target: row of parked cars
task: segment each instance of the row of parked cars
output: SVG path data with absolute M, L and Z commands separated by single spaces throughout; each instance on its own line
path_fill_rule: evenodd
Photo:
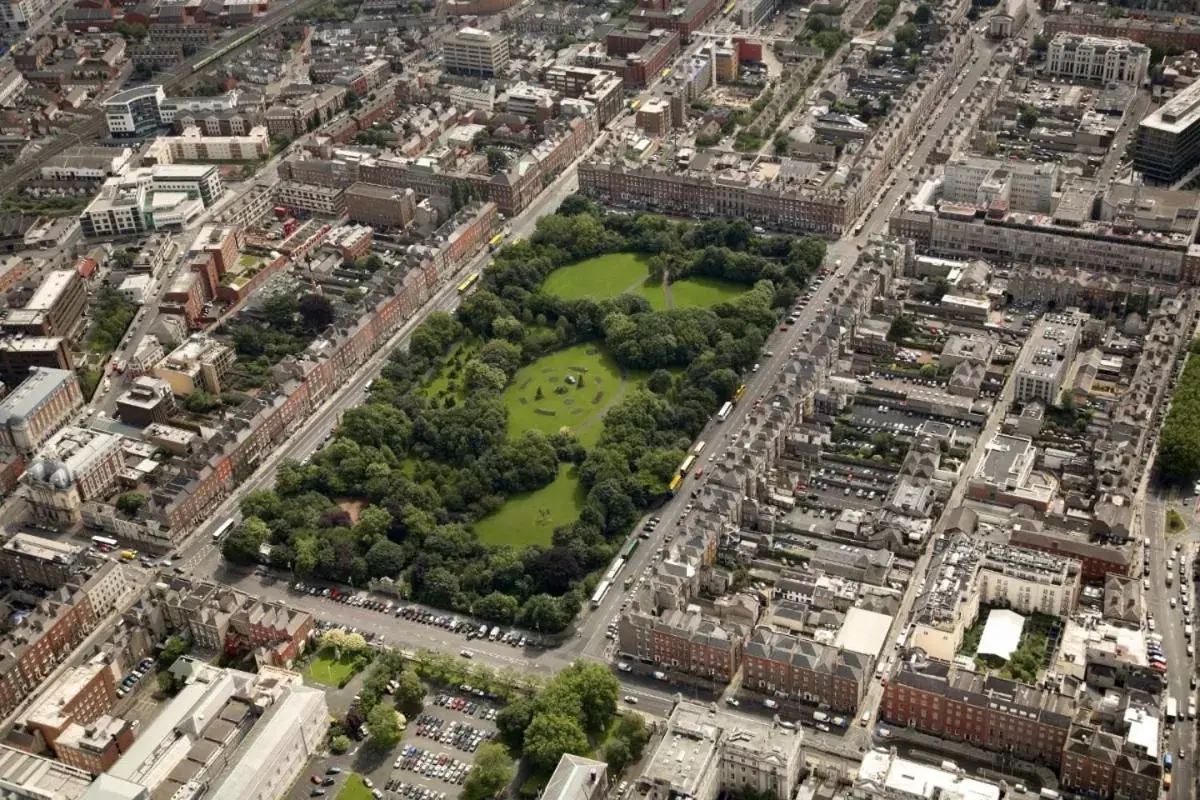
M 425 737 L 466 752 L 475 752 L 481 743 L 491 738 L 494 734 L 476 728 L 464 722 L 455 721 L 449 722 L 439 717 L 423 713 L 416 721 L 416 735 Z
M 410 784 L 395 779 L 388 781 L 386 788 L 400 797 L 409 800 L 446 800 L 447 796 L 445 792 L 438 792 L 431 789 Z
M 131 673 L 124 677 L 117 690 L 118 697 L 122 697 L 131 692 L 136 685 L 152 667 L 155 662 L 150 658 L 146 658 L 141 660 Z
M 478 713 L 479 719 L 494 720 L 498 712 L 496 708 L 487 706 L 474 701 L 451 695 L 441 694 L 436 699 L 436 705 L 474 716 Z
M 406 745 L 393 765 L 394 769 L 414 772 L 427 778 L 441 780 L 445 782 L 460 785 L 464 782 L 472 766 L 446 754 L 438 754 L 413 745 Z

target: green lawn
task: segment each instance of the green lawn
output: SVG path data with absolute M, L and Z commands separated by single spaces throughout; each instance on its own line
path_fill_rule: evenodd
M 349 775 L 344 787 L 337 793 L 337 800 L 372 800 L 372 792 L 363 784 L 361 775 L 353 773 Z
M 592 447 L 599 439 L 604 413 L 617 401 L 624 391 L 622 376 L 617 363 L 607 352 L 592 343 L 570 347 L 551 353 L 518 370 L 502 397 L 509 411 L 508 427 L 510 435 L 514 436 L 528 430 L 538 430 L 550 435 L 565 427 L 571 428 L 585 447 Z
M 305 671 L 305 677 L 314 682 L 330 686 L 339 687 L 361 666 L 361 660 L 343 655 L 340 660 L 335 660 L 333 652 L 323 648 L 315 656 Z
M 648 276 L 646 258 L 638 254 L 628 253 L 612 253 L 586 260 L 554 270 L 543 284 L 543 291 L 570 300 L 589 298 L 597 300 L 614 297 L 626 291 L 637 292 Z
M 511 496 L 500 509 L 474 524 L 479 540 L 487 545 L 511 545 L 519 549 L 531 544 L 549 545 L 554 528 L 576 520 L 585 498 L 573 465 L 560 465 L 557 478 L 546 487 L 526 494 Z
M 569 300 L 586 298 L 605 299 L 627 292 L 647 299 L 654 309 L 694 307 L 708 307 L 720 302 L 734 298 L 746 289 L 736 284 L 712 278 L 689 278 L 674 282 L 666 293 L 660 284 L 648 281 L 647 259 L 640 254 L 626 253 L 614 253 L 589 259 L 560 268 L 551 273 L 543 285 L 544 291 Z
M 449 391 L 452 379 L 451 375 L 456 367 L 459 371 L 455 378 L 461 378 L 461 369 L 471 357 L 477 348 L 477 342 L 462 342 L 454 345 L 444 365 L 438 370 L 436 375 L 426 384 L 423 391 L 426 397 L 433 398 L 439 398 Z M 461 380 L 455 383 L 455 396 L 461 398 Z

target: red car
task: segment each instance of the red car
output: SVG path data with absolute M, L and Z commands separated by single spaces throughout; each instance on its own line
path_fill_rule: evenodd
M 778 328 L 780 332 L 787 332 L 790 328 L 786 325 L 782 325 Z
M 322 780 L 320 776 L 315 773 L 311 775 L 311 780 L 313 784 L 320 784 Z

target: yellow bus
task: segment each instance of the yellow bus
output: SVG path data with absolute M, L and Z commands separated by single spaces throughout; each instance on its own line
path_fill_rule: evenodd
M 741 384 L 737 389 L 733 398 L 733 402 L 738 402 L 743 397 L 745 390 L 745 384 Z
M 459 294 L 464 294 L 480 279 L 480 273 L 476 272 L 470 276 L 457 286 L 457 290 Z
M 672 72 L 672 68 L 664 68 L 661 73 L 661 78 L 665 79 L 669 77 Z
M 731 0 L 722 10 L 722 14 L 727 15 L 732 12 L 736 5 L 736 0 Z
M 494 250 L 503 242 L 505 235 L 502 231 L 493 236 L 489 242 L 489 249 Z
M 635 99 L 630 101 L 628 106 L 631 111 L 637 111 L 641 104 L 641 100 Z
M 669 484 L 668 488 L 671 494 L 676 493 L 682 483 L 682 475 L 676 474 L 672 479 Z

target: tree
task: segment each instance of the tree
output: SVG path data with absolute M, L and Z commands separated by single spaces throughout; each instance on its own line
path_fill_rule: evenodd
M 892 342 L 901 342 L 913 336 L 916 332 L 916 326 L 910 317 L 900 314 L 894 318 L 889 328 L 887 339 Z
M 531 723 L 536 710 L 534 701 L 527 697 L 519 697 L 501 708 L 496 717 L 496 724 L 501 738 L 513 751 L 519 751 L 523 746 L 526 731 Z
M 200 388 L 196 388 L 192 393 L 188 395 L 184 406 L 193 413 L 204 414 L 208 413 L 222 406 L 222 401 L 220 397 Z
M 932 10 L 930 6 L 922 2 L 916 9 L 912 18 L 915 23 L 922 26 L 927 25 L 932 21 Z
M 1025 128 L 1032 128 L 1037 122 L 1040 117 L 1038 109 L 1033 104 L 1027 104 L 1019 114 L 1018 123 Z
M 324 295 L 313 293 L 307 293 L 297 301 L 297 309 L 300 315 L 302 327 L 307 331 L 315 333 L 322 331 L 333 322 L 335 315 L 332 302 Z
M 397 708 L 409 716 L 413 716 L 420 713 L 423 707 L 425 692 L 425 688 L 416 673 L 410 669 L 404 669 L 397 679 L 398 685 L 394 695 Z
M 168 639 L 158 657 L 158 665 L 160 670 L 164 671 L 169 670 L 172 665 L 183 655 L 188 651 L 189 645 L 187 641 L 181 637 L 177 636 L 171 636 Z
M 403 547 L 385 538 L 381 538 L 376 541 L 367 552 L 366 558 L 370 574 L 375 577 L 388 577 L 395 578 L 407 565 L 407 555 Z
M 369 645 L 363 635 L 358 633 L 350 633 L 345 636 L 342 646 L 342 651 L 350 655 L 357 655 L 365 653 L 369 651 Z
M 381 703 L 371 709 L 367 716 L 367 725 L 372 745 L 380 749 L 386 749 L 394 746 L 400 741 L 403 735 L 395 707 Z
M 490 147 L 485 151 L 489 169 L 493 174 L 505 171 L 509 167 L 510 160 L 507 154 L 503 151 L 494 147 Z
M 609 721 L 615 713 L 619 692 L 619 683 L 610 670 L 603 665 L 596 663 L 575 662 L 556 677 L 556 682 L 565 682 L 579 699 L 581 708 L 583 728 L 595 737 L 603 732 Z
M 125 492 L 119 495 L 116 501 L 116 507 L 122 512 L 132 516 L 136 515 L 139 510 L 148 503 L 150 499 L 149 495 L 144 492 L 134 490 Z
M 112 269 L 118 271 L 127 271 L 131 269 L 135 261 L 135 254 L 127 249 L 121 249 L 114 252 L 112 258 Z
M 340 660 L 347 636 L 347 632 L 341 628 L 330 628 L 321 636 L 320 643 L 322 649 L 328 649 L 332 651 L 335 660 Z
M 479 747 L 468 778 L 463 786 L 462 799 L 467 800 L 488 800 L 499 795 L 512 780 L 514 775 L 514 762 L 503 745 L 496 742 L 485 742 Z
M 331 738 L 330 743 L 330 751 L 335 755 L 340 755 L 348 752 L 351 746 L 351 741 L 346 735 L 338 735 Z
M 156 680 L 159 692 L 165 695 L 173 695 L 179 690 L 179 682 L 175 675 L 169 671 L 159 671 Z
M 222 555 L 231 562 L 242 565 L 249 565 L 259 562 L 261 546 L 269 539 L 270 530 L 266 523 L 256 517 L 247 517 L 241 527 L 225 538 L 222 544 Z
M 561 714 L 539 713 L 533 718 L 525 732 L 523 753 L 533 769 L 548 773 L 553 770 L 564 753 L 586 755 L 591 751 L 588 739 L 578 720 Z

